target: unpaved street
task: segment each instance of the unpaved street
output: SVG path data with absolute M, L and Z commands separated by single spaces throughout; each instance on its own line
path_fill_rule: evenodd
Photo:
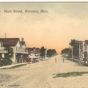
M 63 77 L 57 78 L 53 78 L 55 74 L 63 72 L 67 72 L 80 71 L 88 71 L 88 67 L 83 66 L 79 66 L 75 63 L 68 60 L 65 60 L 65 62 L 63 62 L 62 57 L 59 55 L 52 57 L 43 61 L 40 61 L 36 63 L 28 64 L 26 66 L 18 67 L 20 68 L 10 69 L 0 69 L 0 88 L 88 88 L 88 74 L 87 74 L 80 76 L 76 77 L 72 77 L 62 78 Z M 57 62 L 55 62 L 55 57 L 57 60 Z

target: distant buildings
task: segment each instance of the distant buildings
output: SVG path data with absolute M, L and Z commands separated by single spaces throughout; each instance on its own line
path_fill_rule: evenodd
M 22 39 L 16 38 L 8 38 L 4 37 L 6 38 L 0 38 L 0 66 L 4 66 L 3 65 L 4 62 L 4 65 L 6 65 L 5 63 L 12 61 L 11 62 L 10 64 L 13 64 L 27 62 L 35 62 L 39 61 L 41 57 L 40 58 L 41 51 L 40 53 L 41 49 L 39 48 L 34 48 L 36 47 L 31 48 L 27 47 L 29 48 L 26 48 L 26 42 L 25 42 L 23 37 Z M 44 57 L 47 57 L 47 49 L 45 49 L 44 53 Z M 9 57 L 10 61 L 8 59 Z M 8 65 L 10 63 L 7 64 Z
M 39 61 L 40 57 L 40 49 L 38 48 L 32 47 L 34 48 L 26 48 L 28 51 L 29 57 L 28 57 L 30 62 L 34 62 Z

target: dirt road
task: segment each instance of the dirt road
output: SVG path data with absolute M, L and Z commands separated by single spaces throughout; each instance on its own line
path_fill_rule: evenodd
M 60 55 L 56 55 L 58 56 L 55 56 L 51 58 L 47 59 L 43 61 L 39 61 L 38 63 L 27 64 L 26 66 L 18 67 L 20 68 L 10 69 L 0 69 L 0 88 L 88 88 L 88 74 L 83 75 L 83 76 L 73 77 L 61 78 L 63 77 L 57 78 L 53 78 L 54 75 L 52 74 L 62 73 L 60 72 L 65 72 L 82 71 L 88 71 L 88 67 L 83 66 L 79 66 L 75 63 L 68 60 L 64 60 L 66 61 L 64 63 L 63 60 L 61 56 Z M 56 62 L 55 60 L 56 57 Z

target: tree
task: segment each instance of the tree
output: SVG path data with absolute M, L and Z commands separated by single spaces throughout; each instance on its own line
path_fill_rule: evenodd
M 78 59 L 79 55 L 79 41 L 74 39 L 72 40 L 71 41 L 69 44 L 70 45 L 73 47 L 73 56 L 77 57 Z
M 50 57 L 52 56 L 52 52 L 51 49 L 48 49 L 47 52 L 47 56 Z
M 57 53 L 55 49 L 52 49 L 52 55 L 58 54 Z
M 47 50 L 43 47 L 41 47 L 40 51 L 40 55 L 42 58 L 45 57 L 45 50 Z
M 61 52 L 61 54 L 67 54 L 69 59 L 70 58 L 72 57 L 72 50 L 69 48 L 64 48 Z
M 13 56 L 13 49 L 8 47 L 7 49 L 8 53 L 6 54 L 4 58 L 3 57 L 0 63 L 1 66 L 6 65 L 11 65 L 12 64 L 12 60 L 11 59 Z
M 71 39 L 71 42 L 68 44 L 74 47 L 76 42 L 76 40 L 75 39 Z
M 69 48 L 66 48 L 62 50 L 61 53 L 62 54 L 69 54 L 70 50 Z
M 50 57 L 53 55 L 57 54 L 56 50 L 54 49 L 48 49 L 47 52 L 47 56 Z

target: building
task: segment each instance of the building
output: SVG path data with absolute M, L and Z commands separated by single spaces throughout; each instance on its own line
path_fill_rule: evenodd
M 5 54 L 9 53 L 8 52 L 6 48 L 4 46 L 3 48 L 3 43 L 4 42 L 0 41 L 0 59 L 1 61 L 3 57 L 4 59 Z
M 27 48 L 28 52 L 29 56 L 28 54 L 29 57 L 28 62 L 35 62 L 39 61 L 40 57 L 40 49 L 38 48 L 32 47 L 34 48 Z
M 83 59 L 86 65 L 87 63 L 88 65 L 88 40 L 85 40 L 83 43 L 83 51 L 84 51 L 83 55 Z
M 24 40 L 23 37 L 21 41 L 19 38 L 0 38 L 0 46 L 1 44 L 0 48 L 2 51 L 1 50 L 1 55 L 5 54 L 4 55 L 7 53 L 8 53 L 7 48 L 12 48 L 13 50 L 13 57 L 11 59 L 13 63 L 21 63 L 25 61 L 26 61 L 26 59 L 28 55 L 28 51 L 26 49 L 26 45 Z M 2 58 L 2 57 L 1 56 L 1 58 Z
M 72 60 L 75 61 L 79 61 L 79 62 L 83 61 L 84 55 L 84 48 L 83 50 L 84 46 L 84 42 L 82 41 L 76 40 L 75 39 L 74 44 L 71 49 L 72 51 Z

